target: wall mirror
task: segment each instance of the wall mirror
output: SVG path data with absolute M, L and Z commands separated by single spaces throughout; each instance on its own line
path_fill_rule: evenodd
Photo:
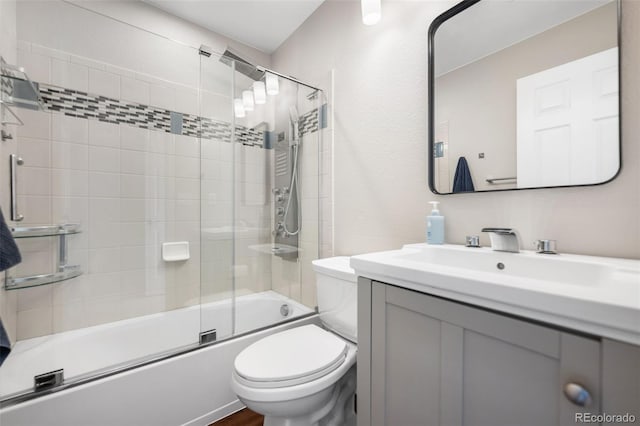
M 619 2 L 615 0 L 466 0 L 436 18 L 429 29 L 429 130 L 429 186 L 433 192 L 441 194 L 604 184 L 613 179 L 620 171 L 619 60 Z

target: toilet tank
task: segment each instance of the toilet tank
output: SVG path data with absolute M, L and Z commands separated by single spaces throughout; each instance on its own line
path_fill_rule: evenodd
M 317 300 L 320 319 L 327 328 L 353 342 L 357 342 L 357 277 L 354 270 L 350 268 L 349 263 L 350 258 L 342 256 L 316 260 L 312 262 L 316 277 L 317 291 Z

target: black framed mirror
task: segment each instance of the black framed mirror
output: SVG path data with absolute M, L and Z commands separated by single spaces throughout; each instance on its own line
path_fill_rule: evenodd
M 609 182 L 617 176 L 621 167 L 620 118 L 620 0 L 465 0 L 437 17 L 430 26 L 428 34 L 428 180 L 431 191 L 442 194 L 596 185 Z

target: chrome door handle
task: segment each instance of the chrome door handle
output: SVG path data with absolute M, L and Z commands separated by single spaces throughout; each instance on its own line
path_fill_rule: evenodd
M 10 219 L 17 222 L 23 220 L 24 216 L 18 213 L 17 198 L 17 166 L 24 164 L 23 159 L 12 153 L 10 156 Z
M 579 384 L 575 383 L 566 383 L 563 389 L 564 394 L 569 401 L 578 406 L 583 407 L 590 405 L 592 401 L 592 398 L 588 390 Z

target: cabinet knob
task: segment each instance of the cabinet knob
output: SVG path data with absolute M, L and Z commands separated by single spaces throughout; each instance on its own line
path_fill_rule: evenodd
M 574 404 L 581 407 L 587 406 L 591 404 L 592 400 L 591 396 L 588 390 L 579 384 L 575 383 L 568 383 L 564 385 L 563 391 L 568 400 Z

